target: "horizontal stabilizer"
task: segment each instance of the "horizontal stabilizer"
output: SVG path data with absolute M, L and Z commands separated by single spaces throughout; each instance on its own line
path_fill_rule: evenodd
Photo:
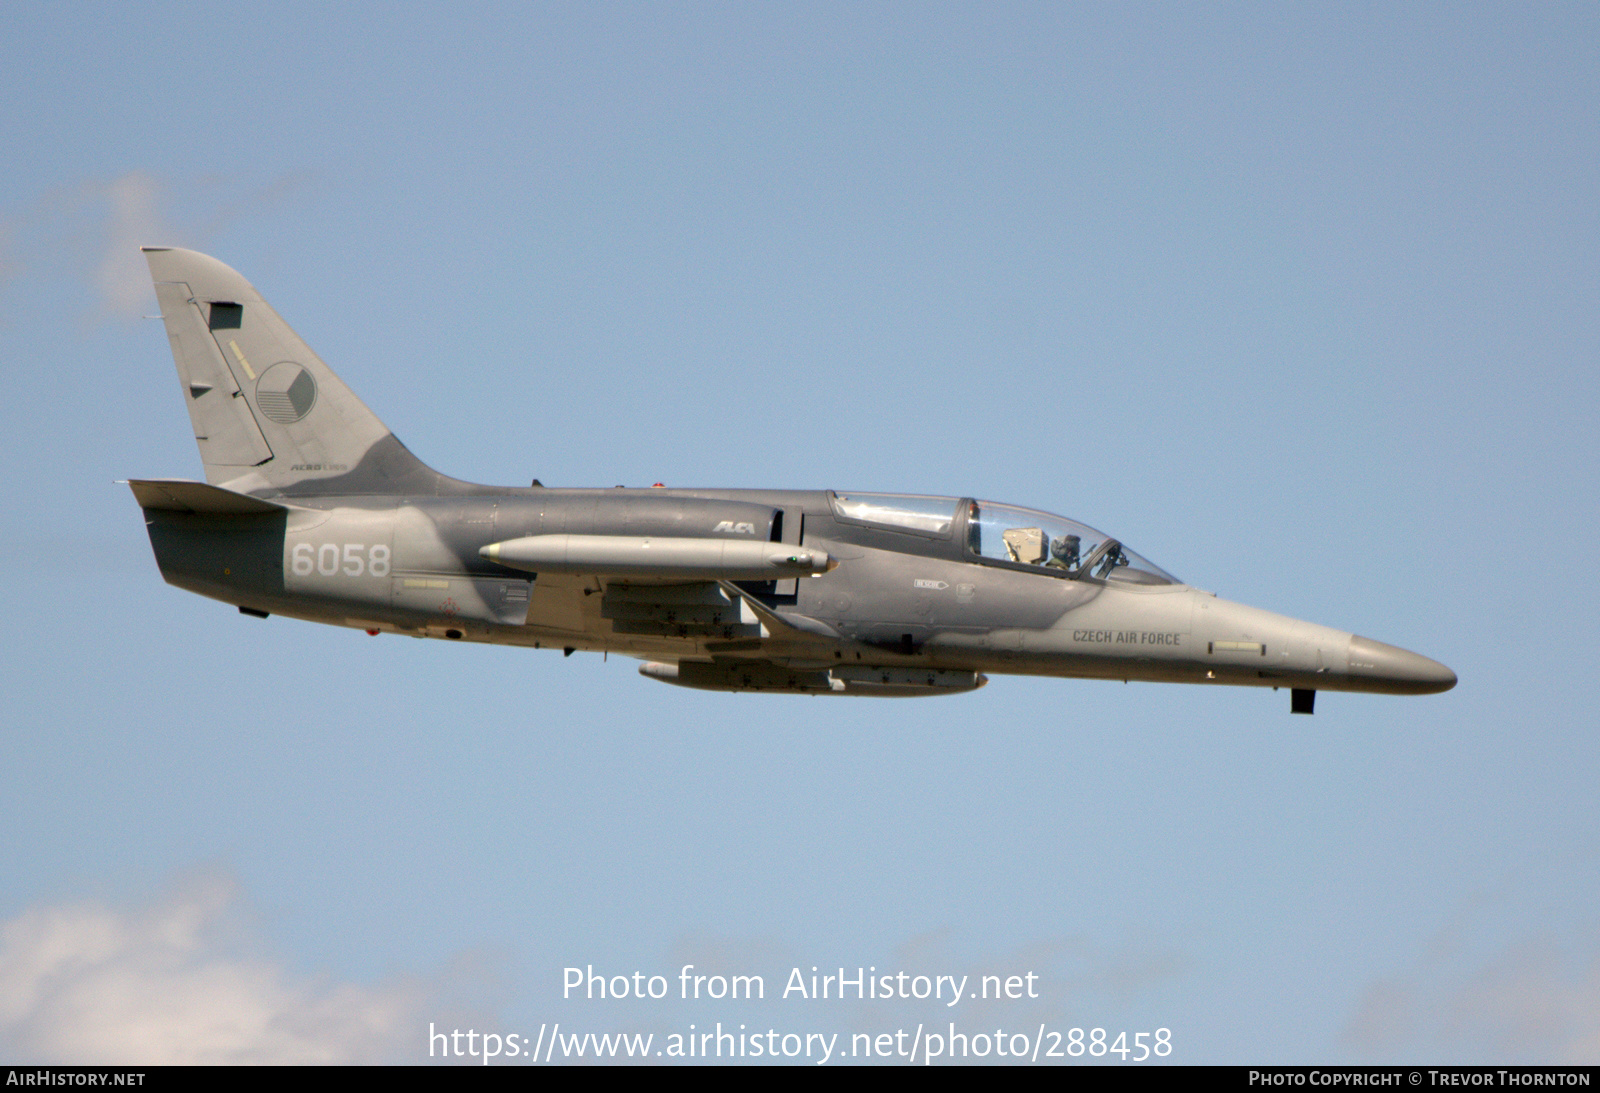
M 131 480 L 129 484 L 139 504 L 145 509 L 224 515 L 245 515 L 268 514 L 287 511 L 286 506 L 252 497 L 220 487 L 190 480 Z

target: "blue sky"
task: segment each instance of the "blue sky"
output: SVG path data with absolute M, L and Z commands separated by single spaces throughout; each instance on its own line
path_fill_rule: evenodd
M 956 1012 L 927 1004 L 584 1002 L 561 998 L 564 967 L 674 976 L 684 963 L 784 981 L 793 966 L 1041 976 L 1041 998 L 982 1011 L 1020 1029 L 1170 1030 L 1177 1062 L 1590 1062 L 1600 1060 L 1600 831 L 1597 815 L 1594 407 L 1600 402 L 1600 18 L 1592 6 L 552 5 L 454 8 L 288 5 L 243 13 L 180 4 L 17 8 L 0 33 L 0 340 L 10 493 L 0 544 L 8 575 L 0 808 L 0 1055 L 17 1062 L 425 1058 L 428 1023 L 534 1037 L 541 1024 L 668 1033 L 723 1020 L 795 1032 L 889 1032 Z M 500 484 L 829 487 L 970 495 L 1057 511 L 1105 529 L 1182 578 L 1221 595 L 1421 651 L 1457 670 L 1456 690 L 1428 698 L 1322 695 L 1315 718 L 1291 718 L 1284 693 L 999 677 L 978 694 L 916 703 L 696 693 L 640 679 L 631 662 L 409 641 L 239 614 L 161 584 L 125 477 L 201 476 L 139 244 L 196 246 L 239 269 L 418 455 L 450 475 Z

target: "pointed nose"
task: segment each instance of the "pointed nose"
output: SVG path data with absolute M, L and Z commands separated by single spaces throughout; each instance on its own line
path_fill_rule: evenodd
M 1430 694 L 1450 690 L 1457 682 L 1457 675 L 1444 665 L 1414 652 L 1359 636 L 1352 636 L 1349 647 L 1348 676 L 1351 682 L 1363 684 L 1359 689 L 1398 694 Z

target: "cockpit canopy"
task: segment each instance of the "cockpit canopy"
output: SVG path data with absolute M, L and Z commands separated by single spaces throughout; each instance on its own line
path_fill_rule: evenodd
M 1173 576 L 1105 534 L 1070 519 L 1033 510 L 990 502 L 968 501 L 967 544 L 972 554 L 1065 572 L 1069 576 L 1151 585 L 1182 583 Z
M 832 496 L 836 514 L 848 521 L 889 527 L 935 538 L 949 538 L 958 524 L 964 523 L 966 548 L 974 558 L 1031 567 L 1074 579 L 1089 578 L 1111 582 L 1150 585 L 1180 584 L 1179 580 L 1107 535 L 1070 519 L 1030 509 L 984 501 L 946 497 L 865 493 L 837 493 Z

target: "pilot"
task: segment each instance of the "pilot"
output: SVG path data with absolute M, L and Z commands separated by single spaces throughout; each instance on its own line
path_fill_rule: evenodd
M 1075 571 L 1080 561 L 1080 536 L 1068 534 L 1050 540 L 1050 558 L 1045 566 Z

